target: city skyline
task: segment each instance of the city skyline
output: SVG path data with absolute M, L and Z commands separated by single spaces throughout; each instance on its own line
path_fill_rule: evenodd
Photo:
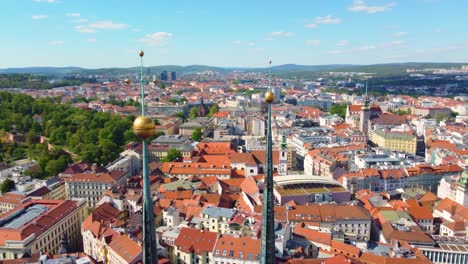
M 468 3 L 457 1 L 419 0 L 402 1 L 376 0 L 314 1 L 296 1 L 289 3 L 278 1 L 238 1 L 234 2 L 200 1 L 182 1 L 176 5 L 169 2 L 157 3 L 142 0 L 125 3 L 118 1 L 103 1 L 37 0 L 10 1 L 4 0 L 0 21 L 13 26 L 0 29 L 4 41 L 0 50 L 0 68 L 43 66 L 75 66 L 89 68 L 125 67 L 136 66 L 134 56 L 142 48 L 147 55 L 146 65 L 188 65 L 199 64 L 222 67 L 264 67 L 268 58 L 274 58 L 275 65 L 294 63 L 307 65 L 330 64 L 371 64 L 415 61 L 434 62 L 468 62 L 468 41 L 463 23 L 455 23 L 463 20 L 463 11 L 468 7 Z

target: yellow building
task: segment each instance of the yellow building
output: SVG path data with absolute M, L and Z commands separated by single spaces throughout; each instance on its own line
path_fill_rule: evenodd
M 394 132 L 379 130 L 374 130 L 372 136 L 372 142 L 379 146 L 390 150 L 411 153 L 415 154 L 417 147 L 417 140 L 416 136 L 409 134 Z
M 174 243 L 174 249 L 171 263 L 185 263 L 183 264 L 196 263 L 203 264 L 208 263 L 212 263 L 213 256 L 212 255 L 213 250 L 218 238 L 218 234 L 214 232 L 200 230 L 192 228 L 187 228 L 183 227 L 180 232 Z
M 64 233 L 66 234 L 69 242 L 69 250 L 77 250 L 82 243 L 82 239 L 80 230 L 80 226 L 86 216 L 87 209 L 85 200 L 74 201 L 66 200 L 31 200 L 14 209 L 7 213 L 0 216 L 0 260 L 5 259 L 16 259 L 26 253 L 31 254 L 42 252 L 57 254 L 60 247 L 61 240 Z

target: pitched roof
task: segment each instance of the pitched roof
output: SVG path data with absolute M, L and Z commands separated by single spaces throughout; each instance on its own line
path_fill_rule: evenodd
M 310 229 L 303 227 L 303 225 L 299 224 L 297 224 L 294 229 L 293 233 L 296 235 L 306 238 L 308 240 L 320 243 L 326 245 L 331 245 L 331 233 L 326 233 L 320 232 Z
M 222 235 L 218 240 L 215 246 L 214 251 L 214 257 L 223 256 L 223 258 L 240 259 L 245 260 L 249 260 L 249 253 L 255 260 L 260 255 L 261 249 L 261 240 L 248 237 L 237 237 L 226 235 Z M 224 256 L 224 252 L 226 252 L 226 256 Z
M 175 241 L 174 245 L 179 247 L 182 252 L 190 253 L 194 253 L 199 255 L 208 252 L 212 252 L 217 240 L 217 233 L 213 232 L 206 231 L 202 231 L 197 229 L 183 227 L 180 231 L 178 236 Z
M 109 246 L 112 250 L 126 261 L 129 263 L 133 262 L 134 263 L 140 259 L 141 259 L 142 250 L 141 245 L 130 238 L 130 237 L 126 235 L 122 235 L 120 236 L 112 239 L 112 241 L 109 245 Z

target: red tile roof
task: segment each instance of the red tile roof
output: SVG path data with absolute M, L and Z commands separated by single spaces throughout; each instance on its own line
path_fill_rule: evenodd
M 226 235 L 222 235 L 218 240 L 215 246 L 213 256 L 217 257 L 220 256 L 224 256 L 224 251 L 226 251 L 226 258 L 240 260 L 248 260 L 251 253 L 255 260 L 257 255 L 259 257 L 261 250 L 261 239 L 254 239 L 250 237 L 237 237 Z
M 181 229 L 179 234 L 175 241 L 174 245 L 180 247 L 180 251 L 188 253 L 194 253 L 198 255 L 208 252 L 210 253 L 212 252 L 218 238 L 218 234 L 214 232 L 202 231 L 197 229 L 189 228 L 183 228 Z
M 140 244 L 130 238 L 130 237 L 126 235 L 122 235 L 112 239 L 112 241 L 109 245 L 110 249 L 112 250 L 118 255 L 122 258 L 129 263 L 135 262 L 139 260 L 141 260 L 142 249 Z

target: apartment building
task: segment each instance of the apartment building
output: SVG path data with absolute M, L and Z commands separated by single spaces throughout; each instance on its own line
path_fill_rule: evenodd
M 89 208 L 94 208 L 101 198 L 103 194 L 113 186 L 119 184 L 125 185 L 126 181 L 125 173 L 120 171 L 112 171 L 108 173 L 79 173 L 74 175 L 66 180 L 66 185 L 67 199 L 82 198 L 86 200 Z
M 60 247 L 60 242 L 64 233 L 67 234 L 70 250 L 77 250 L 81 244 L 82 239 L 80 230 L 80 226 L 87 214 L 87 206 L 84 200 L 73 201 L 67 200 L 31 200 L 0 216 L 0 259 L 16 259 L 26 253 L 31 254 L 42 252 L 48 252 L 53 254 L 57 254 Z

